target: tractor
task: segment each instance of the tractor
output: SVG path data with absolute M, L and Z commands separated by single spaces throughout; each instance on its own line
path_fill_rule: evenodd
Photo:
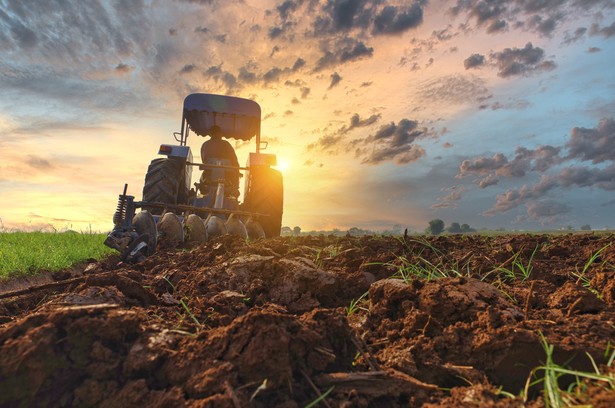
M 152 160 L 145 176 L 142 201 L 135 201 L 135 197 L 127 194 L 127 184 L 119 196 L 117 209 L 113 217 L 114 227 L 105 240 L 106 245 L 119 251 L 123 261 L 134 262 L 153 254 L 158 246 L 176 246 L 184 242 L 200 243 L 221 235 L 232 234 L 250 240 L 280 236 L 283 208 L 283 181 L 281 172 L 273 168 L 278 163 L 275 155 L 261 152 L 267 148 L 267 142 L 261 141 L 261 110 L 259 104 L 254 101 L 237 97 L 198 93 L 189 95 L 184 99 L 181 127 L 181 131 L 173 134 L 178 144 L 161 144 L 158 154 L 164 156 Z M 199 136 L 223 137 L 247 142 L 255 137 L 256 145 L 255 152 L 249 153 L 246 166 L 242 168 L 227 157 L 215 157 L 210 154 L 200 163 L 195 163 L 187 141 L 191 132 Z M 243 203 L 239 199 L 239 177 L 244 178 Z M 195 167 L 202 172 L 198 182 L 192 182 L 192 174 Z

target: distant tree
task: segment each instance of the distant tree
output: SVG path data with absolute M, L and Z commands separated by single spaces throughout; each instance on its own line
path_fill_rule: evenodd
M 299 236 L 301 232 L 301 228 L 299 226 L 295 226 L 293 229 L 293 235 L 298 236 Z
M 580 227 L 580 230 L 587 231 L 591 230 L 591 226 L 589 224 L 585 224 Z
M 429 225 L 427 229 L 426 228 L 426 233 L 434 235 L 438 235 L 444 231 L 444 229 L 445 225 L 443 220 L 439 219 L 435 219 L 430 221 L 429 220 Z
M 281 229 L 281 236 L 289 236 L 293 234 L 293 230 L 289 227 L 287 226 L 283 226 Z
M 572 225 L 568 225 L 566 228 L 566 230 L 570 231 L 574 230 L 573 226 Z
M 466 225 L 465 223 L 461 225 L 461 230 L 463 233 L 472 232 L 473 229 L 467 224 Z
M 462 231 L 460 224 L 458 222 L 454 222 L 447 228 L 448 232 L 454 234 L 463 232 Z

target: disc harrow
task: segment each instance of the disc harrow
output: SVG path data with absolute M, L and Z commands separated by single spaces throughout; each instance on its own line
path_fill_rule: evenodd
M 119 195 L 118 208 L 114 215 L 114 229 L 110 232 L 105 241 L 105 245 L 112 247 L 120 252 L 122 261 L 135 262 L 153 254 L 157 248 L 175 248 L 185 243 L 192 244 L 199 244 L 223 235 L 234 235 L 250 241 L 265 238 L 264 230 L 260 224 L 255 218 L 267 217 L 267 215 L 244 211 L 182 205 L 172 205 L 160 203 L 152 203 L 144 201 L 134 201 L 134 196 L 126 195 L 127 185 L 125 185 L 123 194 Z M 162 215 L 154 215 L 145 208 L 163 208 Z

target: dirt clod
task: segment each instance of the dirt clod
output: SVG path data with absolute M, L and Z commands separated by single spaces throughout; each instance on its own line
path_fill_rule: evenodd
M 540 387 L 532 387 L 524 402 L 522 392 L 533 369 L 545 363 L 545 343 L 553 347 L 552 360 L 572 370 L 595 372 L 594 363 L 603 374 L 613 375 L 614 368 L 606 366 L 615 336 L 615 251 L 610 245 L 613 235 L 552 235 L 404 237 L 288 237 L 248 243 L 229 235 L 183 251 L 161 251 L 135 265 L 119 263 L 117 257 L 30 282 L 27 287 L 14 282 L 0 282 L 0 407 L 19 406 L 302 407 L 327 393 L 320 406 L 341 407 L 481 407 L 544 406 Z M 575 395 L 576 403 L 609 406 L 615 399 L 614 389 L 586 381 L 583 394 Z M 528 276 L 512 269 L 515 256 L 532 269 Z M 562 376 L 560 387 L 567 388 L 573 380 Z M 592 255 L 606 247 L 595 262 L 587 264 Z M 430 272 L 421 276 L 407 272 L 421 269 Z

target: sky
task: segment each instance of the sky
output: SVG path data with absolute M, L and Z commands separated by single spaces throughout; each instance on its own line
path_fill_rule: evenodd
M 361 228 L 379 231 L 396 226 L 422 232 L 433 218 L 477 227 L 534 230 L 589 226 L 598 229 L 615 226 L 615 0 L 174 0 L 0 0 L 0 230 L 110 230 L 118 196 L 127 182 L 128 192 L 140 200 L 145 172 L 161 143 L 174 143 L 173 132 L 180 131 L 182 103 L 186 95 L 197 92 L 230 95 L 256 100 L 262 108 L 262 139 L 268 141 L 267 153 L 275 153 L 284 176 L 285 198 L 283 225 L 310 230 Z M 240 163 L 244 164 L 255 143 L 235 143 Z M 204 138 L 193 135 L 187 140 L 197 161 Z

